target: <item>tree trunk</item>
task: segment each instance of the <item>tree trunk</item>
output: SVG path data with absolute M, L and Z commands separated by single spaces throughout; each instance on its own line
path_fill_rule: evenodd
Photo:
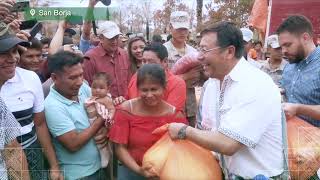
M 197 23 L 197 32 L 200 31 L 202 24 L 202 14 L 203 4 L 203 0 L 197 0 L 197 7 L 196 11 Z

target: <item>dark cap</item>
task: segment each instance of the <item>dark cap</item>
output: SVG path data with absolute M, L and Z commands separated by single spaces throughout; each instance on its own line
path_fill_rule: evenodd
M 19 38 L 15 35 L 9 32 L 9 26 L 3 22 L 1 20 L 0 22 L 0 53 L 4 53 L 8 51 L 12 48 L 17 45 L 28 46 L 30 45 L 29 42 L 23 40 Z
M 109 6 L 111 4 L 111 0 L 100 0 L 105 6 Z
M 67 36 L 71 37 L 75 35 L 76 35 L 76 31 L 70 28 L 69 28 L 65 30 L 65 34 L 66 33 L 70 34 Z

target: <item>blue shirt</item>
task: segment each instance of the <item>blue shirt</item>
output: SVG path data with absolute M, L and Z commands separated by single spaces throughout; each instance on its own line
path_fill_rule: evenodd
M 287 101 L 290 103 L 295 103 L 311 105 L 320 105 L 320 47 L 317 47 L 306 59 L 298 63 L 290 64 L 285 67 L 282 76 L 281 85 L 285 90 Z M 301 118 L 314 125 L 315 126 L 320 127 L 320 121 L 304 116 L 298 116 Z
M 92 139 L 79 150 L 75 152 L 68 151 L 57 139 L 57 137 L 62 135 L 73 130 L 80 132 L 86 129 L 90 126 L 89 121 L 84 105 L 85 100 L 91 96 L 91 92 L 90 87 L 86 84 L 84 82 L 79 91 L 79 95 L 78 96 L 79 102 L 73 101 L 66 98 L 60 94 L 51 86 L 50 92 L 48 96 L 45 100 L 45 112 L 47 124 L 50 131 L 53 137 L 53 142 L 59 162 L 62 172 L 63 170 L 64 175 L 67 180 L 72 180 L 91 175 L 101 168 L 101 164 L 100 157 L 97 147 L 93 139 Z
M 82 35 L 81 37 L 80 40 L 79 48 L 82 52 L 84 54 L 89 50 L 95 47 L 97 46 L 95 46 L 89 43 L 91 42 L 88 40 L 83 39 Z

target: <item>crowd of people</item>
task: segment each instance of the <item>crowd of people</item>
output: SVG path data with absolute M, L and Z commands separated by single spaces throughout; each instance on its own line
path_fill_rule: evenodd
M 199 33 L 200 40 L 196 47 L 188 46 L 189 26 L 189 13 L 182 11 L 172 12 L 170 18 L 170 40 L 164 41 L 161 36 L 155 35 L 150 43 L 140 34 L 125 35 L 114 21 L 106 21 L 99 23 L 96 35 L 92 30 L 92 22 L 84 20 L 79 44 L 75 44 L 72 37 L 75 33 L 67 21 L 60 21 L 53 37 L 34 38 L 30 39 L 30 34 L 19 29 L 19 19 L 9 21 L 5 18 L 14 4 L 12 0 L 5 0 L 2 4 L 7 5 L 0 8 L 0 130 L 1 136 L 0 179 L 51 180 L 100 180 L 108 179 L 129 180 L 158 179 L 157 175 L 142 168 L 143 154 L 162 137 L 151 132 L 165 124 L 169 124 L 168 133 L 173 140 L 180 139 L 189 140 L 202 147 L 214 152 L 224 175 L 224 179 L 253 179 L 259 175 L 278 180 L 289 179 L 286 128 L 286 118 L 297 116 L 316 127 L 320 127 L 320 78 L 320 48 L 316 46 L 313 40 L 313 28 L 308 18 L 301 15 L 293 15 L 284 20 L 275 33 L 269 36 L 265 42 L 253 41 L 253 32 L 248 28 L 238 28 L 233 22 L 219 22 L 208 26 Z M 192 59 L 199 62 L 183 74 L 173 73 L 172 69 L 180 59 Z M 98 1 L 90 0 L 88 6 L 88 14 L 92 13 Z M 196 88 L 201 88 L 201 95 L 197 98 Z

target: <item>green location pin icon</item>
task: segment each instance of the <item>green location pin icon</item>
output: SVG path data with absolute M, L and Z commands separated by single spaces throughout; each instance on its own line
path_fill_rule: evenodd
M 31 16 L 33 17 L 34 16 L 36 12 L 35 9 L 30 9 L 30 11 L 29 11 Z

